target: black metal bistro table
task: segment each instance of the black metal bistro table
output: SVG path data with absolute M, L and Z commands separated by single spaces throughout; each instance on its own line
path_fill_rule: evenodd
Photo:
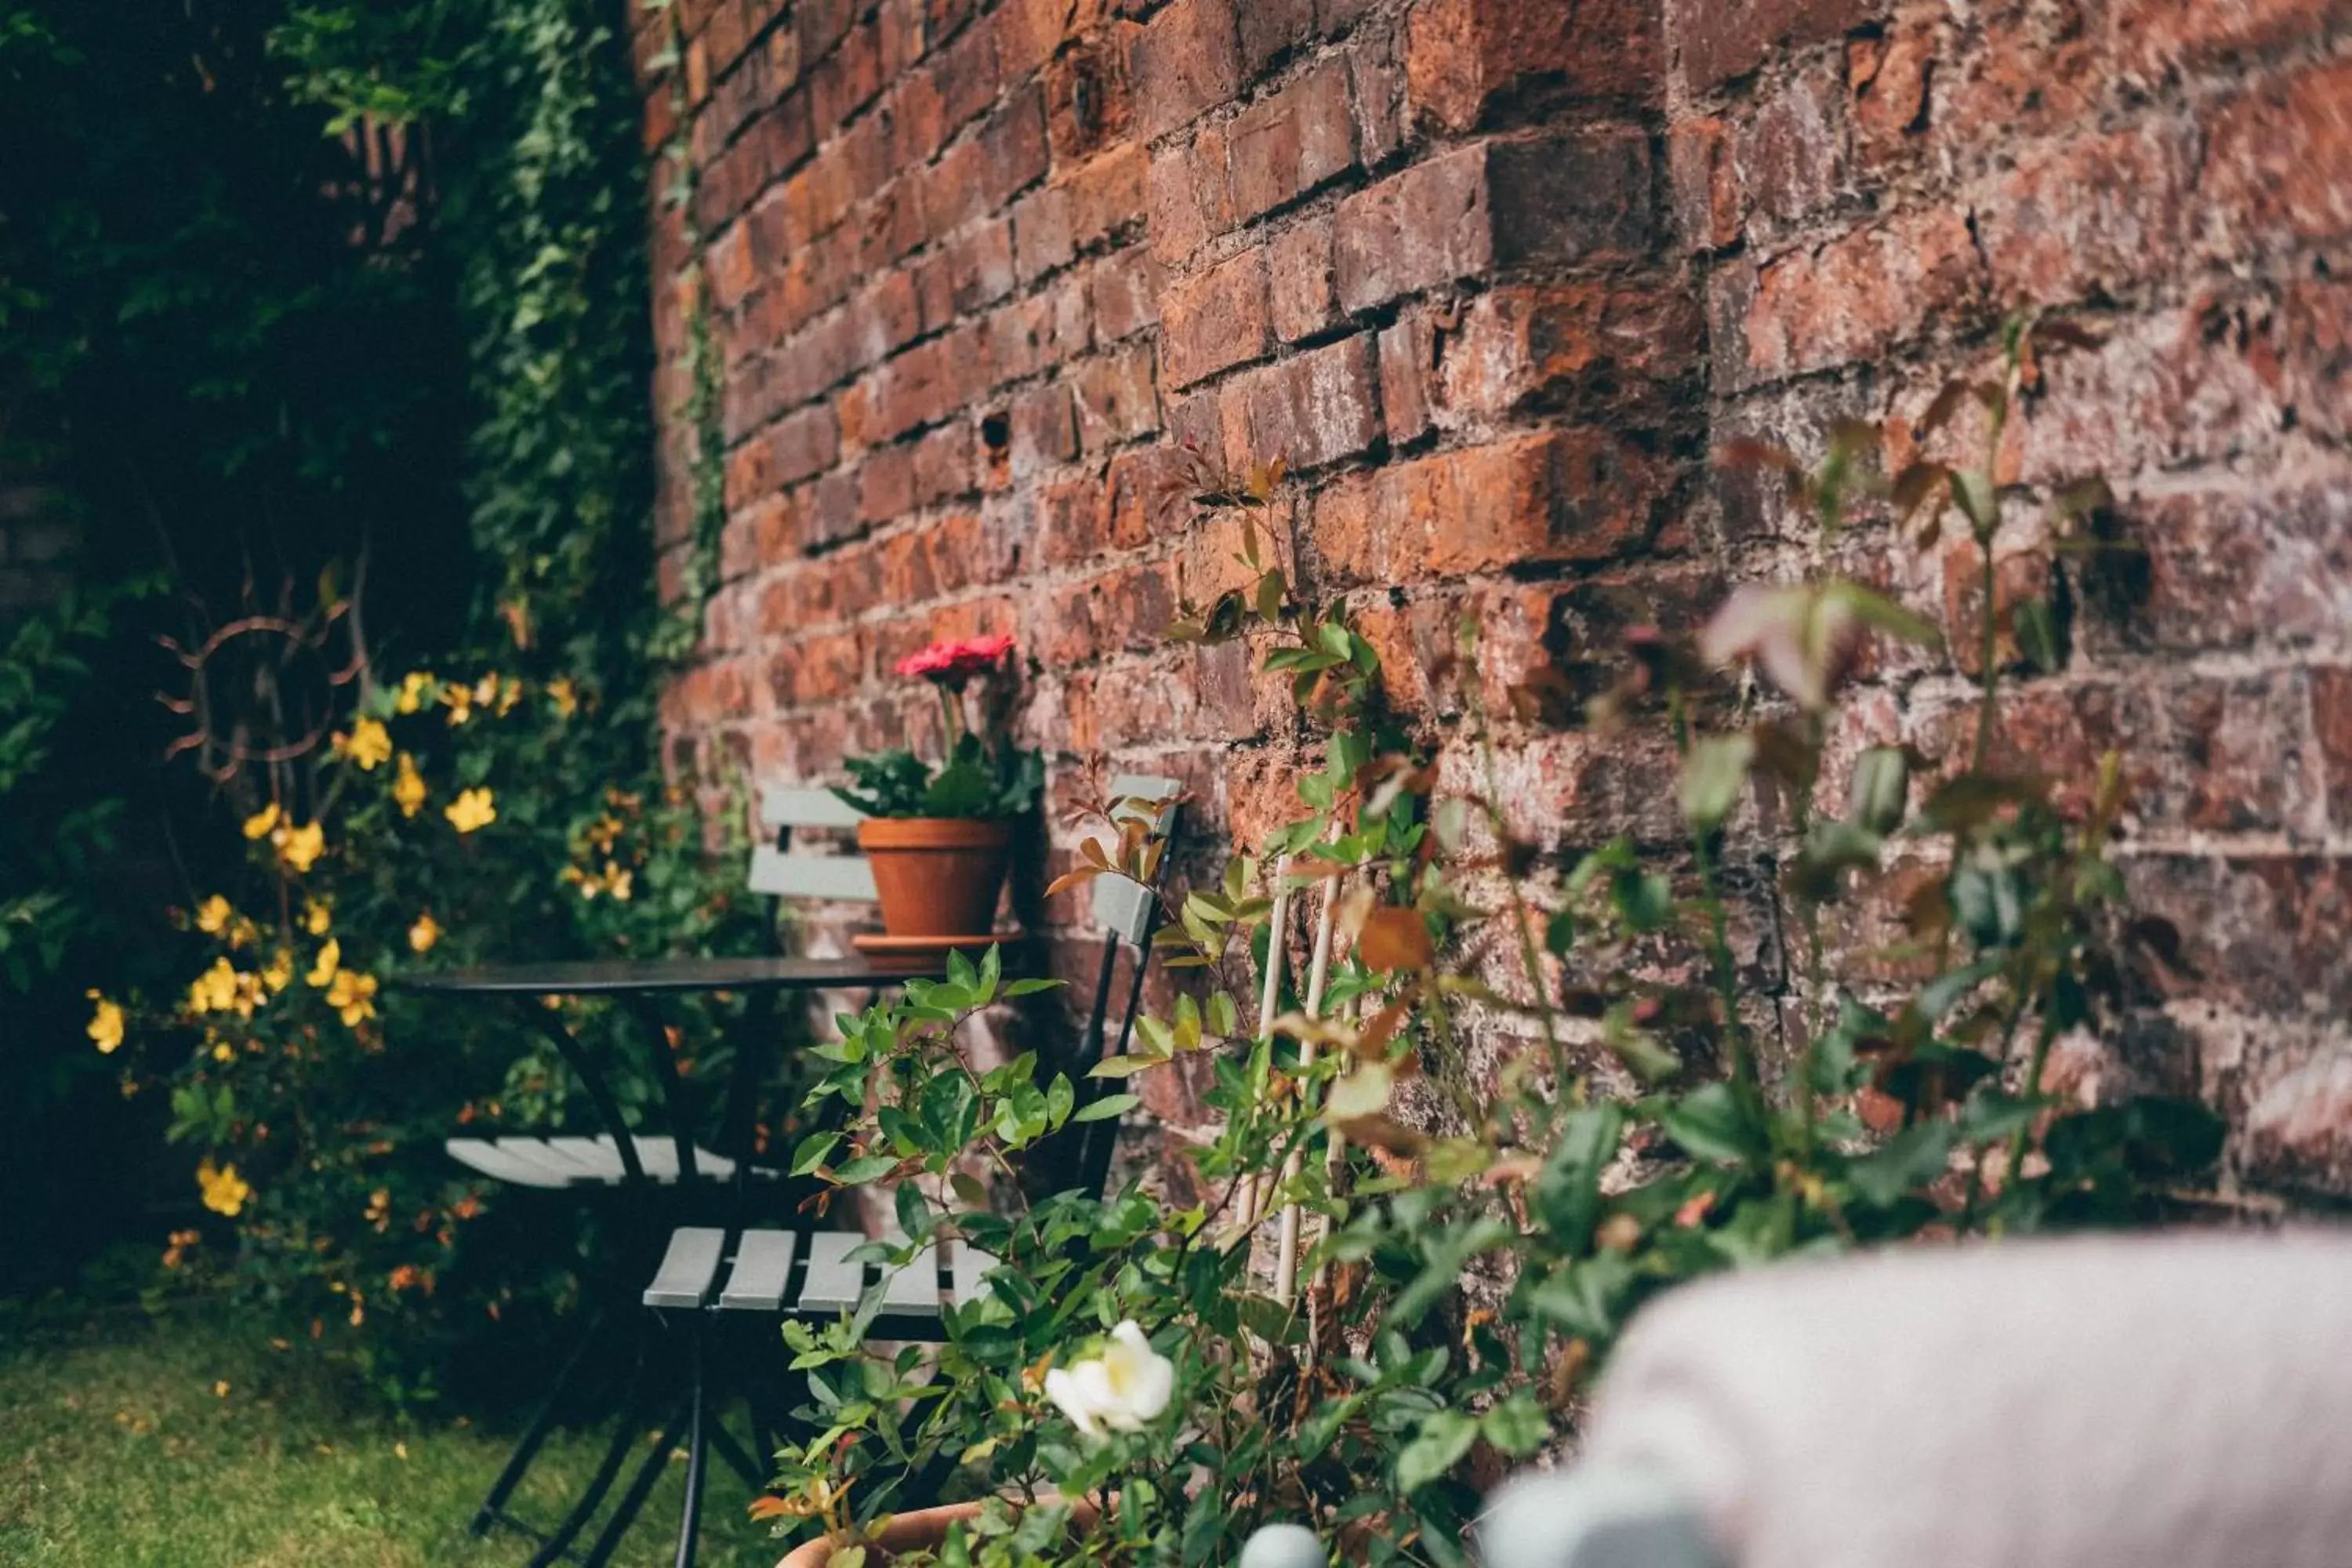
M 940 966 L 852 958 L 771 958 L 560 962 L 402 973 L 389 980 L 395 988 L 457 1002 L 507 999 L 530 1031 L 549 1042 L 580 1081 L 618 1157 L 614 1185 L 649 1194 L 656 1185 L 607 1079 L 547 998 L 609 998 L 639 1024 L 667 1114 L 677 1185 L 685 1193 L 705 1185 L 689 1105 L 667 1039 L 662 1001 L 692 994 L 741 994 L 751 1004 L 730 1032 L 735 1048 L 717 1144 L 731 1152 L 736 1225 L 742 1223 L 757 1094 L 780 994 L 789 992 L 887 987 L 944 973 Z M 521 1438 L 473 1522 L 478 1535 L 504 1521 L 540 1540 L 529 1568 L 545 1568 L 566 1556 L 611 1489 L 645 1424 L 637 1418 L 646 1359 L 643 1340 L 614 1437 L 585 1491 L 552 1531 L 542 1531 L 506 1511 L 505 1505 L 551 1430 L 568 1386 L 604 1326 L 594 1321 Z M 682 1433 L 709 1433 L 712 1447 L 757 1489 L 768 1479 L 719 1423 L 703 1419 L 702 1345 L 697 1337 L 690 1384 L 582 1562 L 588 1568 L 605 1564 L 653 1488 Z M 701 1443 L 690 1451 L 677 1563 L 691 1564 L 703 1473 Z

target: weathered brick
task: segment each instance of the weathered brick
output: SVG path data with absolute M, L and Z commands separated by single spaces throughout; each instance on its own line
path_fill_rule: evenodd
M 2146 501 L 2126 500 L 2112 547 L 2084 555 L 2074 573 L 2078 637 L 2092 652 L 2104 655 L 2310 646 L 2352 626 L 2352 493 L 2339 478 L 2315 484 L 2179 492 Z
M 1932 108 L 1930 82 L 1937 65 L 1937 36 L 1935 20 L 1929 13 L 1913 10 L 1900 16 L 1887 34 L 1856 38 L 1849 42 L 1846 57 L 1846 85 L 1850 99 L 1849 114 L 1864 162 L 1879 166 L 1894 163 L 1924 142 Z
M 1378 342 L 1381 397 L 1387 434 L 1393 444 L 1401 446 L 1418 440 L 1433 427 L 1432 387 L 1438 351 L 1438 333 L 1426 313 L 1412 312 L 1381 331 Z
M 1701 94 L 1733 78 L 1753 71 L 1777 45 L 1804 45 L 1832 37 L 1880 13 L 1886 0 L 1667 0 L 1666 28 L 1675 46 L 1678 72 L 1689 91 Z
M 1155 563 L 1120 567 L 1054 591 L 1039 621 L 1038 656 L 1047 664 L 1063 668 L 1129 648 L 1139 650 L 1157 647 L 1167 626 L 1177 617 L 1178 597 L 1170 563 Z
M 1162 285 L 1160 269 L 1149 253 L 1140 247 L 1132 247 L 1104 258 L 1094 266 L 1090 281 L 1097 339 L 1105 342 L 1117 342 L 1159 323 L 1159 297 Z
M 1475 128 L 1491 104 L 1531 79 L 1557 84 L 1576 98 L 1651 106 L 1661 100 L 1664 84 L 1664 36 L 1661 0 L 1609 0 L 1598 5 L 1571 0 L 1424 0 L 1409 16 L 1406 76 L 1413 106 L 1450 131 Z
M 2352 1194 L 2352 1055 L 2344 1054 L 2340 1039 L 2309 1048 L 2311 1058 L 2284 1073 L 2244 1111 L 2242 1160 L 2248 1174 L 2261 1186 L 2287 1188 L 2338 1198 Z
M 1680 241 L 1686 248 L 1706 249 L 1727 246 L 1738 237 L 1744 222 L 1744 212 L 1727 127 L 1718 119 L 1699 117 L 1676 122 L 1668 135 L 1667 151 L 1674 219 Z
M 1150 161 L 1142 147 L 1130 142 L 1100 154 L 1066 177 L 1071 205 L 1071 231 L 1074 241 L 1082 250 L 1141 229 L 1147 206 L 1147 177 Z
M 1254 463 L 1286 458 L 1293 469 L 1311 469 L 1367 450 L 1382 434 L 1375 340 L 1363 334 L 1268 365 L 1233 379 L 1220 388 L 1219 406 L 1227 457 L 1244 455 Z
M 2312 34 L 2317 27 L 2352 16 L 2352 6 L 2342 0 L 2116 0 L 2108 21 L 2117 62 L 2124 70 L 2144 79 L 2158 79 L 2182 68 L 2205 66 L 2231 51 L 2273 47 Z
M 1233 97 L 1242 85 L 1242 68 L 1239 40 L 1231 0 L 1177 0 L 1153 16 L 1134 42 L 1132 55 L 1138 135 L 1150 142 L 1195 119 L 1212 106 Z
M 1032 388 L 1013 399 L 1011 411 L 1011 469 L 1016 481 L 1048 467 L 1075 458 L 1078 453 L 1077 424 L 1070 387 L 1057 383 Z
M 1314 509 L 1314 541 L 1323 569 L 1345 582 L 1396 582 L 1496 570 L 1526 561 L 1607 560 L 1647 540 L 1666 493 L 1665 475 L 1655 459 L 1597 430 L 1566 430 L 1534 434 L 1395 465 L 1322 491 Z
M 974 489 L 971 427 L 967 422 L 957 421 L 927 433 L 914 447 L 913 504 L 919 507 L 970 494 Z
M 2311 709 L 2328 823 L 2340 833 L 2352 826 L 2352 666 L 2316 666 L 2309 671 Z
M 982 309 L 1012 292 L 1016 281 L 1010 223 L 992 222 L 952 244 L 948 250 L 952 307 L 958 314 L 968 314 Z
M 1310 217 L 1276 235 L 1267 246 L 1272 328 L 1282 342 L 1292 342 L 1320 334 L 1340 321 L 1333 273 L 1334 225 L 1328 214 Z
M 1978 238 L 1986 258 L 1993 297 L 2007 305 L 2066 303 L 2095 294 L 2122 298 L 2145 279 L 2170 268 L 2179 250 L 2193 137 L 2186 126 L 2158 126 L 2069 143 L 2023 162 L 1989 186 L 1973 208 Z
M 1243 112 L 1225 131 L 1227 217 L 1234 222 L 1246 222 L 1287 203 L 1350 170 L 1356 165 L 1355 130 L 1345 63 L 1330 59 Z
M 1149 233 L 1153 256 L 1172 266 L 1188 259 L 1214 235 L 1224 232 L 1232 223 L 1230 199 L 1226 185 L 1226 144 L 1221 129 L 1205 127 L 1192 142 L 1170 144 L 1150 157 L 1148 177 Z
M 1046 69 L 1049 139 L 1056 159 L 1080 162 L 1127 135 L 1134 117 L 1129 63 L 1135 25 L 1115 22 L 1108 27 L 1092 34 L 1055 56 Z
M 1029 194 L 1014 207 L 1011 221 L 1017 276 L 1024 286 L 1072 261 L 1076 255 L 1068 192 L 1060 186 L 1049 186 Z
M 2352 966 L 2342 963 L 2344 922 L 2352 919 L 2352 858 L 2317 854 L 2229 854 L 2214 859 L 2169 853 L 2132 858 L 2123 864 L 2136 910 L 2169 920 L 2184 935 L 2184 955 L 2204 1000 L 2255 1014 L 2293 1015 L 2309 1011 L 2339 1018 L 2352 1006 Z
M 1631 134 L 1603 132 L 1479 143 L 1421 163 L 1342 203 L 1337 212 L 1336 265 L 1340 304 L 1350 311 L 1372 308 L 1402 294 L 1435 288 L 1495 268 L 1537 263 L 1558 264 L 1640 253 L 1654 237 L 1647 142 Z
M 1463 311 L 1456 337 L 1444 352 L 1443 395 L 1447 407 L 1486 416 L 1591 403 L 1596 414 L 1660 413 L 1695 374 L 1702 335 L 1696 305 L 1684 290 L 1594 283 L 1549 287 L 1506 287 L 1483 295 Z
M 1983 301 L 1986 279 L 1964 214 L 1939 208 L 1874 225 L 1813 249 L 1790 252 L 1768 263 L 1754 276 L 1754 295 L 1738 323 L 1718 322 L 1718 368 L 1738 382 L 1777 379 L 1878 353 L 1913 336 L 1934 319 L 1966 316 Z M 1724 325 L 1735 328 L 1727 342 L 1722 334 Z
M 1262 247 L 1253 247 L 1192 277 L 1169 284 L 1160 301 L 1167 351 L 1164 367 L 1168 386 L 1178 391 L 1227 368 L 1262 356 L 1272 345 L 1267 256 Z
M 2241 258 L 2269 253 L 2291 239 L 2321 240 L 2352 232 L 2352 184 L 2339 175 L 2352 162 L 2352 60 L 2313 66 L 2283 79 L 2260 83 L 2218 114 L 2210 123 L 2200 190 L 2203 205 L 2200 240 L 2209 257 Z
M 1844 95 L 1843 76 L 1833 62 L 1824 61 L 1785 83 L 1744 123 L 1733 153 L 1741 190 L 1751 205 L 1751 213 L 1782 227 L 1796 225 L 1830 205 L 1845 179 L 1841 133 L 1835 118 Z
M 1076 404 L 1080 443 L 1084 450 L 1092 454 L 1158 432 L 1160 423 L 1152 344 L 1140 341 L 1084 362 L 1070 378 Z

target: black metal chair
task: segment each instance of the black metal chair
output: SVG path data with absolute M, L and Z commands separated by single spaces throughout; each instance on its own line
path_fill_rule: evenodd
M 945 1338 L 944 1310 L 976 1300 L 995 1260 L 959 1239 L 920 1247 L 898 1265 L 856 1255 L 872 1239 L 861 1232 L 703 1225 L 677 1226 L 642 1300 L 656 1318 L 677 1328 L 688 1346 L 690 1374 L 685 1422 L 688 1456 L 677 1568 L 692 1568 L 698 1525 L 705 1453 L 714 1447 L 733 1463 L 705 1373 L 708 1343 L 714 1331 L 735 1322 L 772 1329 L 788 1319 L 829 1320 L 857 1310 L 872 1292 L 880 1297 L 867 1336 L 882 1342 L 939 1342 Z M 1085 1034 L 1061 1068 L 1079 1088 L 1082 1105 L 1100 1089 L 1089 1071 L 1106 1054 L 1125 1054 L 1139 1010 L 1159 908 L 1157 889 L 1115 872 L 1094 879 L 1091 912 L 1104 933 L 1100 966 Z M 1031 1153 L 1067 1153 L 1077 1185 L 1098 1197 L 1108 1179 L 1118 1134 L 1117 1120 L 1066 1123 L 1062 1132 Z M 1170 779 L 1126 775 L 1111 784 L 1121 811 L 1142 813 L 1152 836 L 1172 834 L 1181 786 Z M 1125 1002 L 1113 1045 L 1108 1016 L 1123 952 L 1129 957 Z M 633 1497 L 650 1488 L 667 1436 L 632 1484 Z M 761 1399 L 749 1388 L 757 1437 L 777 1430 L 782 1421 L 762 1419 Z M 932 1489 L 944 1476 L 912 1480 L 908 1493 Z
M 537 1542 L 530 1568 L 580 1555 L 572 1550 L 612 1492 L 633 1446 L 649 1427 L 643 1410 L 667 1347 L 628 1300 L 642 1281 L 644 1264 L 668 1228 L 691 1222 L 741 1226 L 760 1197 L 787 1201 L 795 1189 L 779 1165 L 754 1155 L 757 1087 L 771 1061 L 778 993 L 825 989 L 879 990 L 938 970 L 876 963 L 857 956 L 559 963 L 410 973 L 394 982 L 406 989 L 478 1003 L 501 999 L 516 1005 L 524 1027 L 551 1042 L 578 1080 L 603 1131 L 449 1138 L 446 1151 L 467 1168 L 517 1192 L 560 1192 L 624 1208 L 651 1233 L 633 1271 L 627 1257 L 610 1259 L 618 1282 L 515 1446 L 472 1522 L 477 1535 L 504 1524 Z M 764 793 L 761 816 L 776 839 L 756 850 L 748 880 L 751 890 L 785 901 L 871 903 L 877 899 L 870 868 L 861 856 L 792 853 L 795 831 L 854 828 L 861 815 L 827 791 L 790 787 Z M 508 1506 L 560 1419 L 579 1414 L 576 1389 L 616 1349 L 631 1361 L 614 1435 L 585 1490 L 551 1530 L 514 1514 Z M 703 1142 L 692 1096 L 675 1071 L 658 1002 L 667 995 L 741 992 L 751 1002 L 733 1036 L 736 1057 L 715 1139 Z M 630 1127 L 594 1054 L 542 1002 L 551 995 L 609 997 L 633 1015 L 663 1093 L 669 1128 L 657 1136 Z M 656 1473 L 640 1469 L 580 1561 L 593 1568 L 608 1560 L 650 1490 Z M 721 1430 L 711 1444 L 755 1488 L 764 1481 L 759 1466 Z M 655 1452 L 666 1455 L 678 1439 L 676 1430 Z

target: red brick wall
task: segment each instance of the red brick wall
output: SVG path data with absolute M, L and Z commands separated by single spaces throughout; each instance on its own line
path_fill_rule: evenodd
M 889 666 L 937 635 L 1011 630 L 1039 663 L 1024 724 L 1066 781 L 1087 757 L 1185 775 L 1206 819 L 1248 837 L 1282 808 L 1301 735 L 1244 647 L 1171 652 L 1158 635 L 1175 609 L 1232 586 L 1231 543 L 1167 491 L 1184 441 L 1234 462 L 1286 455 L 1298 475 L 1294 560 L 1311 593 L 1346 595 L 1387 653 L 1392 696 L 1463 772 L 1464 679 L 1495 700 L 1538 659 L 1595 685 L 1628 624 L 1690 625 L 1737 579 L 1836 564 L 1956 619 L 1970 613 L 1966 552 L 1917 558 L 1866 526 L 1829 545 L 1749 477 L 1713 470 L 1711 447 L 1755 433 L 1811 450 L 1836 417 L 1912 418 L 1946 374 L 1983 362 L 2002 308 L 2033 302 L 2079 316 L 2106 344 L 2057 364 L 2009 444 L 2002 478 L 2035 493 L 2093 470 L 2110 476 L 2149 558 L 2137 582 L 2052 559 L 2031 503 L 2001 541 L 2005 582 L 2064 581 L 2069 662 L 2014 696 L 2017 745 L 2065 767 L 2121 744 L 2140 790 L 2126 855 L 2143 899 L 2180 921 L 2200 977 L 2148 1004 L 2108 1071 L 2210 1093 L 2239 1124 L 2234 1167 L 2252 1184 L 2352 1192 L 2352 5 L 2315 0 L 678 0 L 689 123 L 674 125 L 659 17 L 643 21 L 650 141 L 691 138 L 701 250 L 657 215 L 657 328 L 672 360 L 700 289 L 723 354 L 728 531 L 698 664 L 667 694 L 680 765 L 763 779 L 836 777 L 839 757 L 930 722 Z M 1507 726 L 1500 758 L 1509 805 L 1547 846 L 1586 844 L 1624 827 L 1670 837 L 1671 761 L 1651 743 Z M 1849 737 L 1965 738 L 1968 668 L 1908 660 L 1881 669 Z M 677 370 L 665 374 L 664 540 L 684 548 L 691 442 Z M 1445 656 L 1465 610 L 1488 628 L 1484 667 L 1467 678 Z M 1181 1084 L 1160 1084 L 1154 1109 L 1179 1124 L 1199 1114 Z

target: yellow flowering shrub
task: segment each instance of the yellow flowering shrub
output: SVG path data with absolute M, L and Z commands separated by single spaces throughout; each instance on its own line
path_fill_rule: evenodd
M 635 789 L 591 698 L 568 681 L 536 685 L 495 670 L 448 680 L 422 669 L 373 688 L 303 767 L 273 770 L 236 816 L 245 868 L 231 885 L 200 889 L 178 918 L 190 947 L 183 981 L 140 997 L 90 993 L 87 1038 L 130 1090 L 169 1096 L 172 1139 L 191 1147 L 193 1196 L 220 1230 L 206 1240 L 205 1277 L 245 1285 L 290 1317 L 289 1338 L 345 1354 L 405 1384 L 440 1361 L 449 1340 L 527 1321 L 532 1308 L 575 1294 L 576 1236 L 508 1212 L 504 1195 L 446 1158 L 441 1142 L 459 1131 L 558 1125 L 574 1091 L 560 1061 L 513 1010 L 439 1003 L 387 984 L 401 968 L 580 957 L 758 952 L 766 941 L 739 855 L 708 858 L 704 823 L 685 799 L 656 785 Z M 568 1016 L 608 1061 L 625 1062 L 626 1031 L 594 1011 Z M 616 1086 L 635 1104 L 656 1093 L 649 1075 Z M 198 1238 L 176 1230 L 164 1252 L 182 1259 Z M 501 1231 L 496 1245 L 468 1245 L 485 1226 Z

